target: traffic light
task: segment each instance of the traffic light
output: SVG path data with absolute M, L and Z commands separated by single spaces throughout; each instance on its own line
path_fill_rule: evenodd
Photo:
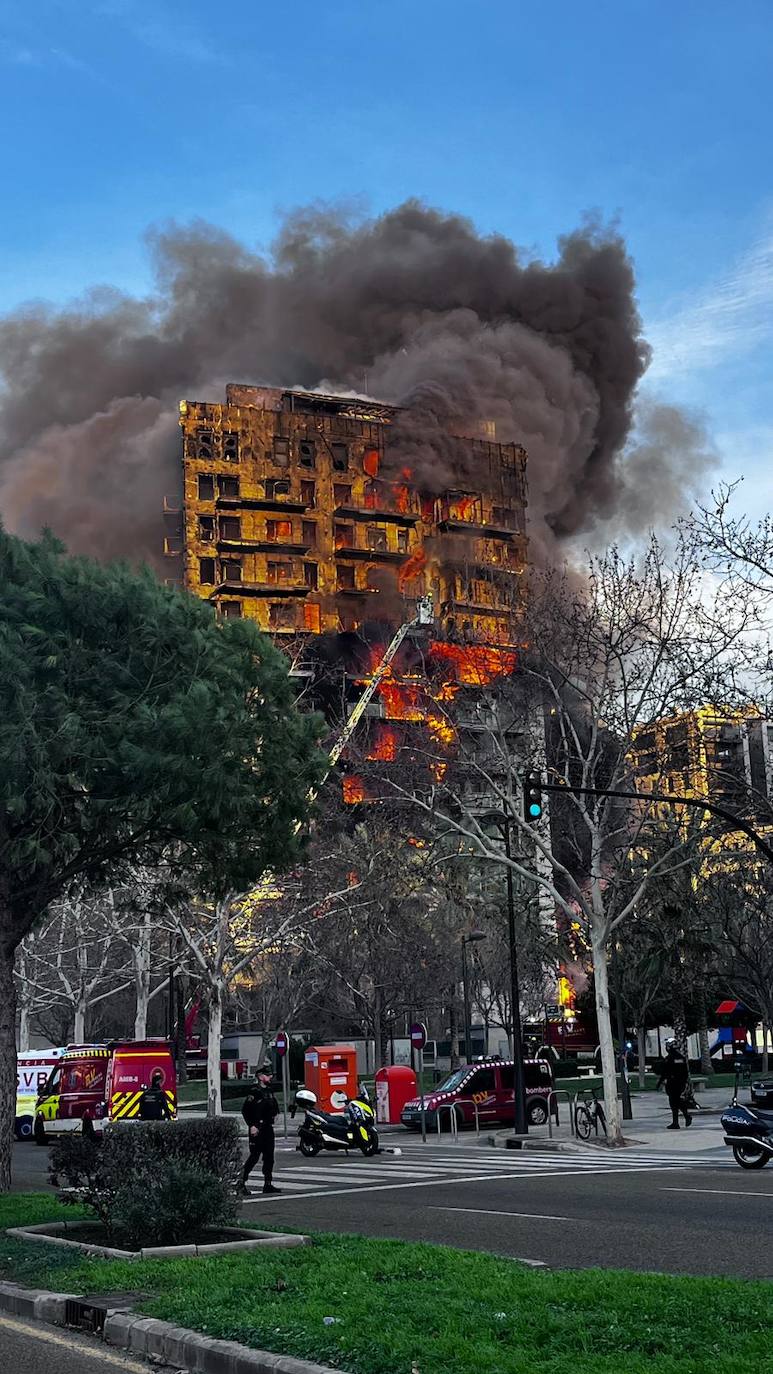
M 523 783 L 524 789 L 524 819 L 531 822 L 539 820 L 543 814 L 543 808 L 541 794 L 541 778 L 538 772 L 532 771 L 525 774 Z

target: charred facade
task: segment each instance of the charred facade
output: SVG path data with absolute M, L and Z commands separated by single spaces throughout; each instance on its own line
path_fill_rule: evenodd
M 525 519 L 525 451 L 516 444 L 498 444 L 492 436 L 462 439 L 466 468 L 477 480 L 432 496 L 415 487 L 411 468 L 401 463 L 395 422 L 402 412 L 367 400 L 229 384 L 224 404 L 182 401 L 184 492 L 181 531 L 169 534 L 166 552 L 182 557 L 184 586 L 215 604 L 219 616 L 248 616 L 274 637 L 352 632 L 375 620 L 398 624 L 417 595 L 432 593 L 441 636 L 451 642 L 499 645 L 512 641 L 513 607 L 518 604 L 526 554 Z

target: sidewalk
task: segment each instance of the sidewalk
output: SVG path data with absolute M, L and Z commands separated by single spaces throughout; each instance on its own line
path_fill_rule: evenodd
M 656 1148 L 659 1153 L 716 1155 L 720 1157 L 726 1153 L 719 1116 L 729 1102 L 731 1090 L 727 1088 L 701 1090 L 697 1097 L 701 1110 L 693 1113 L 691 1126 L 686 1128 L 682 1117 L 680 1131 L 667 1130 L 672 1116 L 667 1101 L 662 1093 L 644 1093 L 632 1096 L 633 1120 L 624 1122 L 624 1134 L 629 1147 Z M 559 1125 L 553 1124 L 551 1141 L 547 1127 L 530 1127 L 528 1146 L 534 1148 L 585 1149 L 604 1145 L 603 1133 L 597 1139 L 594 1134 L 587 1143 L 575 1139 L 570 1130 L 569 1104 L 562 1099 L 559 1103 Z M 498 1131 L 495 1136 L 480 1137 L 488 1144 L 503 1147 L 512 1130 Z

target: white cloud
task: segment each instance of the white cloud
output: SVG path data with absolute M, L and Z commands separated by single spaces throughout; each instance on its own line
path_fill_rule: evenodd
M 677 304 L 667 315 L 647 321 L 646 335 L 653 348 L 652 362 L 647 374 L 647 381 L 656 383 L 679 376 L 706 371 L 732 357 L 738 357 L 773 339 L 773 233 L 757 241 L 726 274 L 707 287 L 697 298 Z

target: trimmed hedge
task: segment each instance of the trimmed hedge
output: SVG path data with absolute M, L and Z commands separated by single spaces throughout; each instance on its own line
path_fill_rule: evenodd
M 133 1249 L 156 1245 L 184 1244 L 196 1237 L 206 1225 L 231 1224 L 237 1218 L 236 1188 L 241 1162 L 241 1147 L 237 1120 L 225 1117 L 216 1119 L 119 1123 L 106 1129 L 102 1142 L 78 1136 L 65 1136 L 52 1149 L 50 1171 L 53 1182 L 64 1180 L 77 1191 L 76 1198 L 96 1213 L 110 1243 Z

